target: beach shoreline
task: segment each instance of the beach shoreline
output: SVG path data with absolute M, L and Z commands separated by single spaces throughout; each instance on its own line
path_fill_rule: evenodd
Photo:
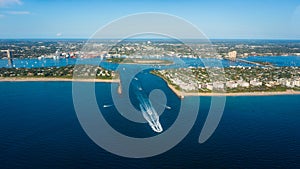
M 113 83 L 119 83 L 119 79 L 82 79 L 64 78 L 43 78 L 45 77 L 37 78 L 32 77 L 24 78 L 13 78 L 7 77 L 9 78 L 0 78 L 0 82 L 96 82 Z
M 170 84 L 163 78 L 162 78 L 170 89 L 180 98 L 183 98 L 189 96 L 264 96 L 285 95 L 300 95 L 300 91 L 288 90 L 287 91 L 271 92 L 267 91 L 263 92 L 250 92 L 230 93 L 211 93 L 191 92 L 192 93 L 177 90 L 174 86 Z M 0 82 L 92 82 L 113 83 L 118 83 L 121 81 L 118 79 L 83 79 L 63 78 L 42 78 L 44 77 L 38 78 L 31 77 L 25 78 L 13 78 L 7 77 L 9 78 L 0 78 Z
M 159 74 L 157 74 L 152 72 L 150 73 L 156 76 L 157 76 L 163 80 L 172 91 L 172 92 L 180 98 L 182 99 L 187 96 L 267 96 L 286 95 L 300 95 L 300 91 L 289 90 L 283 91 L 271 91 L 253 92 L 245 92 L 229 93 L 223 92 L 225 93 L 210 93 L 192 92 L 186 92 L 176 89 L 176 87 L 168 82 L 167 79 Z
M 166 82 L 168 86 L 179 98 L 183 98 L 187 96 L 267 96 L 284 95 L 300 95 L 300 91 L 289 90 L 280 92 L 267 92 L 269 91 L 263 92 L 249 92 L 231 93 L 210 93 L 192 92 L 190 93 L 177 90 L 174 86 L 171 85 Z

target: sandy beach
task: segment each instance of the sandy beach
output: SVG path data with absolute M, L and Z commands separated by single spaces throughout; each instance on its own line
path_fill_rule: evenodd
M 72 81 L 81 82 L 101 82 L 114 83 L 118 83 L 119 81 L 119 79 L 81 79 L 57 78 L 33 78 L 27 77 L 29 78 L 0 78 L 0 82 L 44 82 L 42 81 L 49 82 L 56 82 L 54 81 L 60 82 L 58 81 L 64 82 L 62 81 L 69 82 L 74 82 Z
M 300 91 L 289 90 L 281 92 L 251 92 L 233 93 L 200 93 L 202 92 L 189 93 L 177 90 L 175 87 L 167 83 L 169 88 L 180 98 L 184 98 L 186 96 L 264 96 L 281 95 L 300 95 Z
M 179 98 L 183 98 L 186 96 L 262 96 L 283 95 L 300 95 L 300 91 L 289 90 L 281 92 L 252 92 L 232 93 L 206 93 L 196 92 L 192 93 L 177 90 L 174 86 L 166 82 L 168 86 Z M 0 78 L 0 82 L 74 82 L 99 82 L 114 83 L 118 83 L 121 81 L 118 79 L 79 79 L 59 78 Z

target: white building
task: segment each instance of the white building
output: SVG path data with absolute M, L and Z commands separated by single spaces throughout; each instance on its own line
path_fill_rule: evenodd
M 286 79 L 282 78 L 278 79 L 277 78 L 277 82 L 281 85 L 285 85 L 286 83 Z
M 251 80 L 250 83 L 250 85 L 255 86 L 262 86 L 262 82 L 260 82 L 255 79 L 256 80 Z
M 223 82 L 214 82 L 213 84 L 213 88 L 218 89 L 224 89 L 224 87 L 225 87 Z
M 248 87 L 247 88 L 251 85 L 247 82 L 242 80 L 238 80 L 237 82 L 238 86 L 244 87 Z
M 294 83 L 294 85 L 299 87 L 300 85 L 300 80 L 295 80 Z
M 247 88 L 251 85 L 247 82 L 243 82 L 239 85 L 242 87 L 246 87 Z
M 234 81 L 228 81 L 230 82 L 226 82 L 226 87 L 231 88 L 237 88 L 238 87 L 238 83 L 232 82 Z
M 210 90 L 213 90 L 213 85 L 211 84 L 206 84 L 206 88 Z
M 232 51 L 228 53 L 228 58 L 232 60 L 235 60 L 237 55 L 237 52 L 236 51 Z

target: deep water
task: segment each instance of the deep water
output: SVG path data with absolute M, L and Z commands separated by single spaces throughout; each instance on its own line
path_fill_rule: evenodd
M 0 82 L 0 159 L 1 169 L 8 168 L 118 168 L 130 169 L 135 168 L 300 168 L 300 106 L 300 95 L 286 96 L 275 96 L 227 97 L 225 110 L 221 121 L 217 129 L 210 139 L 202 144 L 198 144 L 198 138 L 210 106 L 210 97 L 201 97 L 199 114 L 196 123 L 185 139 L 170 151 L 154 157 L 143 159 L 132 159 L 116 156 L 99 147 L 89 138 L 81 127 L 74 110 L 72 98 L 72 82 Z M 114 107 L 104 108 L 100 105 L 111 103 L 111 83 L 96 83 L 96 94 L 99 107 L 107 121 L 119 132 L 136 137 L 147 137 L 156 135 L 147 124 L 131 122 L 121 116 Z M 158 88 L 164 91 L 168 99 L 167 103 L 172 109 L 166 110 L 160 118 L 161 123 L 164 129 L 168 129 L 177 117 L 180 100 L 175 96 L 161 79 L 151 75 L 147 75 L 150 83 L 144 84 L 145 92 Z M 136 100 L 131 98 L 134 103 Z

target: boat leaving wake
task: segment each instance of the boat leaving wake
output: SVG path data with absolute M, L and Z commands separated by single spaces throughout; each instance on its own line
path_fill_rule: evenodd
M 107 108 L 112 106 L 114 105 L 103 105 L 104 108 Z
M 140 102 L 140 105 L 139 105 L 142 112 L 143 116 L 147 121 L 150 126 L 154 131 L 159 133 L 163 131 L 163 129 L 159 121 L 159 117 L 157 113 L 153 107 L 149 99 L 145 99 L 142 95 L 138 95 L 138 98 Z
M 146 96 L 143 92 L 142 90 L 136 90 L 136 93 L 135 91 L 138 101 L 139 99 L 140 104 L 139 105 L 140 108 L 144 118 L 145 118 L 152 129 L 154 131 L 158 133 L 160 133 L 164 130 L 163 129 L 159 121 L 159 116 L 158 114 L 152 105 L 150 100 Z M 137 85 L 137 89 L 140 89 L 141 87 L 138 83 Z

